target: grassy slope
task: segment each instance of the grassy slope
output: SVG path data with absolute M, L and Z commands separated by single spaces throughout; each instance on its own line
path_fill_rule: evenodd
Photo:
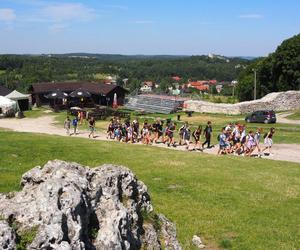
M 297 111 L 290 115 L 285 118 L 295 120 L 300 120 L 300 110 Z
M 137 175 L 149 188 L 155 208 L 175 222 L 178 230 L 179 238 L 185 249 L 193 249 L 191 245 L 191 239 L 193 235 L 199 233 L 209 245 L 218 246 L 232 243 L 232 249 L 297 249 L 300 244 L 299 226 L 300 222 L 300 177 L 299 164 L 278 162 L 269 160 L 225 157 L 220 157 L 209 155 L 174 151 L 160 148 L 132 145 L 128 145 L 112 142 L 91 141 L 86 139 L 61 137 L 0 131 L 0 192 L 6 192 L 19 189 L 20 176 L 35 165 L 42 165 L 51 159 L 59 159 L 78 162 L 90 166 L 96 166 L 106 163 L 122 164 L 133 170 Z

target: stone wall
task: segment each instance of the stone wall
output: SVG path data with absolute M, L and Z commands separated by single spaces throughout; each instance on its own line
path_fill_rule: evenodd
M 184 106 L 184 111 L 190 111 L 208 113 L 220 113 L 233 115 L 244 114 L 252 112 L 258 110 L 269 110 L 280 111 L 293 110 L 300 109 L 300 91 L 289 91 L 285 92 L 277 92 L 271 93 L 260 99 L 254 101 L 250 101 L 233 104 L 219 104 L 203 101 L 192 101 L 194 100 L 185 101 Z

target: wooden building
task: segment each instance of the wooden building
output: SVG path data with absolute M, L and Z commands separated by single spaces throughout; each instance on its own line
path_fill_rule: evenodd
M 87 91 L 91 93 L 91 98 L 94 104 L 112 106 L 114 97 L 114 94 L 117 94 L 117 101 L 119 106 L 124 104 L 125 95 L 129 92 L 120 86 L 114 85 L 110 85 L 102 83 L 82 82 L 49 82 L 47 83 L 37 83 L 33 84 L 29 87 L 29 91 L 32 95 L 32 104 L 36 104 L 38 106 L 45 105 L 49 104 L 49 100 L 44 96 L 58 89 L 68 94 L 75 90 L 80 88 Z

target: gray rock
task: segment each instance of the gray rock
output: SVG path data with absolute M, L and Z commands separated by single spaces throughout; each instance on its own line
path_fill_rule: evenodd
M 71 163 L 55 160 L 47 163 L 43 168 L 37 167 L 29 171 L 22 176 L 21 184 L 23 187 L 22 191 L 15 193 L 13 197 L 6 195 L 0 195 L 0 216 L 7 220 L 13 221 L 18 227 L 17 231 L 28 230 L 32 228 L 37 228 L 37 232 L 32 242 L 28 245 L 26 249 L 62 249 L 66 250 L 97 249 L 112 249 L 116 250 L 131 249 L 140 249 L 143 245 L 147 249 L 162 249 L 160 239 L 164 240 L 165 249 L 181 249 L 176 237 L 176 230 L 174 225 L 163 216 L 159 217 L 162 225 L 161 230 L 155 230 L 154 225 L 143 223 L 142 213 L 151 213 L 153 209 L 147 189 L 142 182 L 137 180 L 133 173 L 128 168 L 111 165 L 105 165 L 91 169 L 75 163 Z M 3 231 L 3 235 L 10 235 L 14 236 L 13 231 L 8 227 Z M 11 243 L 15 241 L 12 237 Z
M 0 249 L 4 249 L 11 250 L 16 249 L 16 244 L 15 242 L 16 236 L 14 232 L 7 222 L 3 220 L 0 220 Z
M 251 101 L 242 102 L 234 104 L 226 104 L 222 103 L 220 104 L 203 101 L 189 100 L 184 103 L 185 109 L 187 111 L 201 112 L 210 113 L 220 113 L 234 115 L 240 114 L 244 114 L 259 110 L 271 110 L 278 111 L 295 110 L 300 109 L 300 91 L 288 91 L 284 92 L 277 92 L 271 93 L 267 95 L 260 99 Z
M 199 236 L 195 235 L 194 235 L 192 239 L 192 243 L 199 249 L 201 249 L 205 248 L 205 246 L 202 242 L 201 238 Z

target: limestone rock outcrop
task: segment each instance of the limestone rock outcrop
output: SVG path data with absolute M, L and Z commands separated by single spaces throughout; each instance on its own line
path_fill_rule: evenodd
M 142 182 L 137 180 L 133 173 L 128 168 L 111 165 L 105 165 L 95 168 L 84 167 L 78 164 L 55 160 L 47 163 L 43 168 L 37 166 L 23 175 L 21 181 L 22 191 L 7 195 L 0 195 L 0 249 L 16 249 L 16 238 L 21 239 L 25 232 L 35 231 L 31 242 L 26 245 L 26 249 L 63 249 L 67 250 L 96 249 L 112 249 L 116 250 L 131 249 L 162 249 L 162 245 L 166 249 L 182 249 L 176 238 L 176 230 L 174 224 L 162 215 L 155 215 L 146 186 Z
M 271 93 L 262 98 L 257 100 L 251 101 L 242 102 L 234 104 L 224 104 L 222 103 L 218 104 L 205 101 L 200 101 L 190 100 L 184 102 L 185 111 L 190 111 L 208 113 L 220 113 L 224 114 L 233 115 L 244 114 L 259 110 L 266 110 L 283 111 L 300 109 L 300 91 L 288 91 L 286 92 L 277 92 Z

